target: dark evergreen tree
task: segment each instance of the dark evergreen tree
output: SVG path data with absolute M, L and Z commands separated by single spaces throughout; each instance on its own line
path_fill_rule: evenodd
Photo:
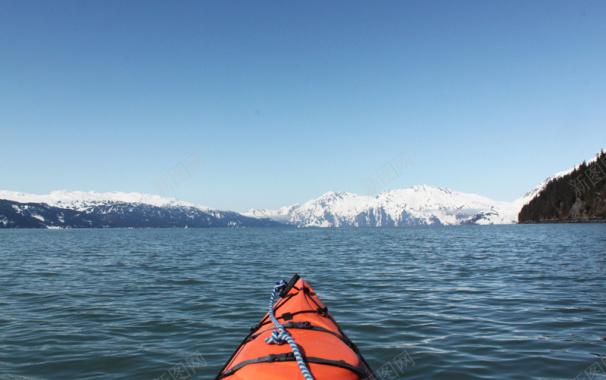
M 606 221 L 606 154 L 602 149 L 597 156 L 597 160 L 588 165 L 585 161 L 567 175 L 550 181 L 545 187 L 533 200 L 523 207 L 519 214 L 518 219 L 520 223 L 553 222 L 575 222 Z

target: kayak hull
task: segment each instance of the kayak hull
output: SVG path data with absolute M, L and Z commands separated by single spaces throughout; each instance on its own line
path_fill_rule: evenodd
M 292 288 L 274 305 L 274 315 L 295 341 L 311 373 L 315 380 L 369 380 L 375 378 L 370 368 L 357 348 L 342 331 L 324 304 L 305 280 L 299 279 Z M 215 380 L 287 380 L 304 379 L 288 344 L 277 345 L 265 343 L 265 339 L 270 337 L 275 328 L 267 313 L 259 324 L 254 327 L 235 352 Z

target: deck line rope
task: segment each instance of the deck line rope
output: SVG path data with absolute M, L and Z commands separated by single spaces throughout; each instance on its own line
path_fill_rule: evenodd
M 265 342 L 268 344 L 275 344 L 280 345 L 286 342 L 288 342 L 295 357 L 300 370 L 306 380 L 314 380 L 301 354 L 297 345 L 294 340 L 275 317 L 274 314 L 274 303 L 276 294 L 281 292 L 287 285 L 286 281 L 280 280 L 274 287 L 270 298 L 269 309 L 269 317 L 276 328 L 272 333 L 270 337 L 266 338 Z

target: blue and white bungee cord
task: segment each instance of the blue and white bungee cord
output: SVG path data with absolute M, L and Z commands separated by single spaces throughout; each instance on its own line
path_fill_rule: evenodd
M 266 338 L 265 342 L 268 344 L 277 344 L 279 345 L 288 342 L 295 357 L 300 370 L 306 380 L 314 380 L 294 340 L 275 317 L 274 314 L 274 303 L 276 294 L 280 292 L 285 288 L 287 284 L 284 280 L 280 280 L 274 287 L 270 298 L 269 309 L 269 317 L 276 328 L 272 333 L 270 337 Z

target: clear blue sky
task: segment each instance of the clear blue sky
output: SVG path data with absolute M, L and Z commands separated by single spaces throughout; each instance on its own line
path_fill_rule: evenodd
M 39 193 L 60 189 L 160 193 L 157 181 L 178 180 L 164 195 L 221 209 L 275 208 L 313 199 L 330 190 L 366 193 L 362 182 L 402 152 L 414 161 L 382 189 L 401 188 L 424 184 L 446 187 L 506 201 L 515 200 L 550 174 L 569 168 L 606 147 L 606 1 L 254 1 L 0 1 L 0 7 L 0 189 Z M 186 179 L 180 170 L 192 154 L 205 162 Z

